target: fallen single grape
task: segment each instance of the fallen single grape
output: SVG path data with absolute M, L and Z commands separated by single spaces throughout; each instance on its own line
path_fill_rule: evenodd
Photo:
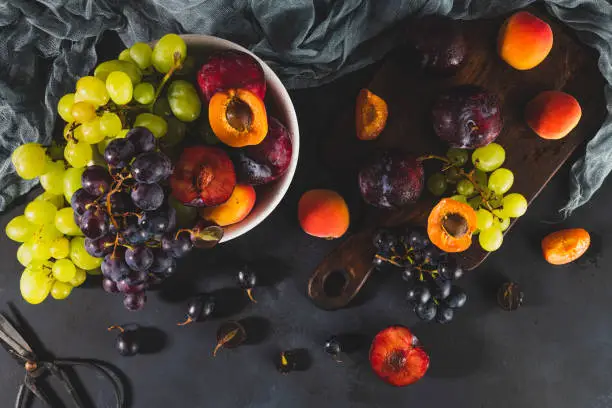
M 115 341 L 115 349 L 123 356 L 133 356 L 139 353 L 140 347 L 140 338 L 138 328 L 129 330 L 124 328 L 120 326 L 112 326 L 108 328 L 108 332 L 116 329 L 120 331 Z
M 252 294 L 252 290 L 254 289 L 257 284 L 257 275 L 253 269 L 245 265 L 238 272 L 237 279 L 238 277 L 238 282 L 241 288 L 245 290 L 249 298 L 252 302 L 256 303 L 256 302 Z
M 193 322 L 204 320 L 208 318 L 213 314 L 215 305 L 215 301 L 213 297 L 207 294 L 200 294 L 191 299 L 188 303 L 188 307 L 186 315 L 186 319 L 181 323 L 176 324 L 182 326 L 187 325 Z

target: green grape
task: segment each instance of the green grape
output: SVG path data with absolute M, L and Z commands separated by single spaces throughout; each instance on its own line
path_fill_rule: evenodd
M 194 86 L 189 82 L 182 80 L 175 80 L 170 85 L 168 89 L 167 95 L 171 110 L 175 117 L 184 122 L 192 122 L 200 116 L 202 106 L 200 100 L 199 96 Z
M 485 230 L 480 231 L 479 238 L 479 242 L 482 248 L 486 251 L 491 252 L 495 251 L 501 247 L 503 240 L 503 236 L 502 231 L 494 226 L 493 226 Z
M 62 300 L 67 298 L 70 294 L 73 288 L 73 286 L 68 283 L 63 282 L 58 280 L 53 282 L 50 292 L 52 297 L 57 300 Z
M 172 111 L 170 107 L 170 105 L 166 97 L 159 97 L 155 103 L 153 109 L 153 113 L 163 118 L 167 118 L 172 116 Z
M 192 77 L 196 75 L 197 70 L 196 59 L 191 56 L 187 56 L 187 57 L 183 63 L 181 68 L 176 74 L 180 76 L 187 77 Z
M 138 67 L 138 66 L 135 61 L 131 58 L 130 51 L 129 49 L 122 50 L 118 57 L 119 60 L 122 61 L 131 63 Z
M 527 208 L 527 201 L 523 195 L 516 193 L 511 193 L 506 196 L 502 199 L 503 213 L 508 217 L 516 218 L 522 216 L 526 212 Z
M 152 83 L 144 82 L 139 84 L 134 88 L 133 95 L 134 99 L 139 103 L 145 105 L 150 104 L 154 99 L 155 93 L 155 89 Z
M 76 268 L 74 264 L 71 260 L 67 259 L 58 259 L 54 264 L 52 268 L 53 277 L 59 281 L 64 282 L 69 282 L 75 277 L 76 273 Z
M 93 152 L 90 144 L 84 142 L 80 142 L 68 141 L 64 151 L 64 156 L 66 160 L 72 167 L 77 168 L 85 167 L 92 160 L 93 156 Z
M 479 230 L 483 231 L 491 227 L 491 226 L 493 222 L 493 214 L 489 211 L 485 209 L 481 208 L 476 211 L 477 219 L 477 226 Z
M 450 148 L 447 152 L 446 156 L 450 160 L 453 165 L 460 167 L 464 166 L 467 162 L 469 158 L 469 154 L 466 149 L 454 148 Z
M 506 231 L 510 224 L 510 219 L 507 217 L 501 217 L 497 214 L 496 213 L 497 210 L 492 211 L 494 212 L 493 226 L 498 228 L 502 231 Z
M 176 118 L 171 117 L 167 119 L 168 126 L 168 130 L 166 135 L 161 139 L 163 146 L 170 147 L 178 145 L 184 138 L 186 134 L 187 129 L 187 125 Z
M 133 92 L 133 85 L 128 75 L 120 71 L 116 71 L 109 74 L 106 80 L 106 89 L 112 101 L 119 105 L 123 105 L 127 104 L 132 100 Z
M 21 265 L 25 266 L 26 267 L 32 262 L 33 258 L 32 250 L 31 246 L 31 242 L 25 242 L 19 246 L 16 256 Z
M 88 144 L 95 144 L 106 138 L 101 129 L 100 117 L 96 117 L 91 120 L 82 124 L 80 127 L 81 132 L 80 133 L 79 140 Z
M 440 173 L 434 173 L 427 181 L 427 187 L 430 192 L 435 195 L 439 196 L 443 195 L 446 190 L 447 186 L 446 180 L 444 174 Z
M 82 285 L 85 281 L 87 276 L 86 272 L 82 269 L 80 268 L 76 268 L 76 270 L 75 277 L 68 283 L 74 287 L 78 287 Z
M 54 205 L 57 209 L 64 207 L 64 198 L 62 194 L 58 195 L 52 194 L 46 191 L 36 197 L 35 200 L 38 200 L 47 201 Z M 65 177 L 65 172 L 64 175 Z M 63 180 L 62 183 L 63 185 Z
M 86 274 L 94 276 L 97 276 L 102 274 L 101 268 L 98 267 L 90 270 L 86 270 Z
M 64 157 L 63 156 L 64 143 L 60 141 L 52 140 L 50 145 L 46 148 L 46 153 L 51 160 L 60 160 Z M 71 124 L 66 124 L 69 125 Z
M 88 101 L 78 101 L 74 103 L 71 112 L 75 123 L 83 123 L 92 120 L 96 115 L 95 106 Z
M 34 200 L 27 205 L 24 211 L 25 218 L 31 223 L 35 225 L 41 225 L 53 222 L 55 215 L 57 211 L 56 207 L 52 204 L 46 201 L 38 200 Z
M 31 304 L 40 304 L 46 299 L 51 289 L 53 280 L 49 278 L 47 274 L 41 271 L 37 271 L 26 268 L 22 274 L 20 281 L 20 291 L 22 296 L 25 301 Z
M 514 177 L 513 172 L 509 170 L 504 168 L 499 168 L 492 173 L 489 177 L 488 184 L 489 189 L 498 194 L 504 194 L 509 191 L 512 186 L 514 181 Z
M 155 45 L 151 56 L 153 65 L 157 71 L 164 74 L 170 71 L 171 68 L 176 65 L 176 62 L 182 64 L 187 56 L 187 48 L 184 40 L 175 34 L 167 34 L 162 37 Z
M 63 160 L 59 160 L 51 163 L 47 166 L 47 172 L 40 176 L 40 182 L 45 191 L 55 195 L 62 194 L 63 192 L 63 178 L 65 170 L 65 164 Z
M 130 130 L 131 129 L 121 129 L 117 135 L 116 138 L 125 138 Z
M 109 100 L 109 96 L 104 82 L 93 76 L 86 76 L 79 79 L 76 84 L 75 101 L 77 102 L 86 101 L 90 103 L 95 107 L 99 107 L 105 105 Z
M 482 171 L 478 170 L 474 170 L 472 177 L 475 183 L 479 188 L 483 189 L 487 187 L 488 177 L 486 173 Z
M 114 138 L 107 138 L 96 144 L 96 146 L 98 151 L 100 155 L 104 155 L 105 150 L 108 145 L 113 139 Z
M 482 197 L 479 195 L 478 195 L 468 200 L 468 204 L 474 209 L 477 210 L 480 206 L 482 202 Z
M 37 238 L 46 241 L 50 246 L 53 241 L 58 238 L 64 235 L 57 229 L 53 223 L 45 224 L 38 230 Z
M 27 143 L 20 146 L 12 153 L 11 158 L 14 167 L 18 175 L 22 178 L 28 180 L 33 179 L 43 174 L 46 170 L 47 160 L 45 150 L 40 144 L 34 143 Z
M 65 258 L 69 255 L 70 247 L 70 242 L 67 238 L 63 237 L 59 237 L 52 241 L 50 245 L 50 251 L 51 257 L 57 259 L 61 259 Z
M 18 242 L 25 242 L 32 238 L 35 233 L 37 229 L 36 225 L 32 224 L 23 214 L 12 219 L 7 225 L 5 231 L 7 236 L 12 240 Z
M 110 112 L 105 112 L 100 118 L 100 129 L 102 133 L 105 137 L 115 137 L 122 128 L 122 123 L 120 118 L 117 114 Z
M 94 72 L 94 76 L 104 82 L 106 82 L 107 77 L 111 72 L 120 71 L 126 73 L 130 77 L 131 81 L 134 86 L 140 83 L 142 79 L 142 72 L 133 61 L 111 60 L 102 63 L 96 68 Z M 124 51 L 128 51 L 129 56 L 129 49 Z
M 149 113 L 140 113 L 136 118 L 134 123 L 134 127 L 142 126 L 148 129 L 153 133 L 156 138 L 160 138 L 164 136 L 167 132 L 167 124 L 166 120 L 159 116 Z
M 505 160 L 505 151 L 503 147 L 496 143 L 489 143 L 491 144 L 475 149 L 472 154 L 472 162 L 474 166 L 481 171 L 490 172 L 500 167 Z
M 187 228 L 193 225 L 197 216 L 197 208 L 193 207 L 186 206 L 179 202 L 174 196 L 170 195 L 168 199 L 168 204 L 173 207 L 176 211 L 177 225 L 180 228 Z
M 137 64 L 140 69 L 145 69 L 152 65 L 151 64 L 152 49 L 148 44 L 140 42 L 136 42 L 129 50 L 129 54 L 132 60 Z
M 454 195 L 449 198 L 459 202 L 466 204 L 467 204 L 467 200 L 465 196 L 463 195 Z
M 449 183 L 454 184 L 461 180 L 463 178 L 462 177 L 459 170 L 455 167 L 452 167 L 445 171 L 446 181 Z
M 82 235 L 82 233 L 80 229 L 77 225 L 74 219 L 74 210 L 70 207 L 66 207 L 58 210 L 55 216 L 55 227 L 63 234 L 71 236 Z
M 31 246 L 32 259 L 35 260 L 45 261 L 51 257 L 50 250 L 49 242 L 38 238 L 35 238 L 30 242 Z
M 69 168 L 65 171 L 63 184 L 64 188 L 64 196 L 67 202 L 70 203 L 73 193 L 82 187 L 81 176 L 85 169 L 83 168 Z
M 475 191 L 474 186 L 470 181 L 466 179 L 462 179 L 457 183 L 457 187 L 456 188 L 458 193 L 465 196 L 469 196 L 468 197 L 473 195 Z
M 58 109 L 58 113 L 63 120 L 67 122 L 73 122 L 74 120 L 72 113 L 72 108 L 74 104 L 75 100 L 75 93 L 70 93 L 65 95 L 59 100 L 57 108 Z
M 85 270 L 89 270 L 97 268 L 101 265 L 103 259 L 93 257 L 86 251 L 84 246 L 85 238 L 83 237 L 73 237 L 70 243 L 70 258 L 76 266 L 80 268 Z

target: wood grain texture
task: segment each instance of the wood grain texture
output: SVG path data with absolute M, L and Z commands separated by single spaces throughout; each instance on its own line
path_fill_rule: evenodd
M 604 81 L 597 67 L 595 52 L 579 43 L 570 31 L 545 13 L 529 10 L 550 23 L 554 33 L 554 46 L 547 58 L 536 68 L 526 71 L 515 70 L 499 58 L 496 51 L 497 34 L 503 18 L 452 23 L 461 25 L 469 45 L 468 60 L 456 75 L 446 78 L 425 73 L 410 63 L 409 53 L 403 49 L 397 50 L 388 57 L 367 87 L 388 102 L 389 117 L 386 128 L 376 141 L 366 142 L 355 139 L 354 106 L 347 108 L 334 127 L 322 149 L 323 159 L 334 175 L 349 183 L 356 183 L 359 165 L 376 149 L 401 149 L 421 155 L 427 153 L 444 154 L 447 147 L 434 134 L 430 116 L 430 108 L 441 91 L 458 84 L 477 84 L 498 95 L 502 103 L 503 129 L 497 141 L 505 147 L 507 155 L 503 166 L 514 171 L 515 179 L 511 192 L 521 192 L 531 203 L 578 145 L 593 137 L 605 118 Z M 371 236 L 374 226 L 425 225 L 428 213 L 437 200 L 425 191 L 418 203 L 400 210 L 386 211 L 370 208 L 367 212 L 362 232 L 348 238 L 319 265 L 309 283 L 309 294 L 317 306 L 328 309 L 345 306 L 361 287 L 369 275 L 369 265 L 363 258 L 374 252 L 370 239 L 365 239 L 364 235 Z M 523 117 L 524 108 L 528 101 L 543 90 L 562 90 L 576 97 L 582 108 L 583 116 L 577 127 L 563 140 L 542 140 L 526 124 Z M 319 286 L 332 267 L 351 270 L 345 290 L 338 299 L 327 297 Z M 467 270 L 477 267 L 489 255 L 476 244 L 456 257 Z M 439 169 L 439 163 L 427 163 L 426 176 Z

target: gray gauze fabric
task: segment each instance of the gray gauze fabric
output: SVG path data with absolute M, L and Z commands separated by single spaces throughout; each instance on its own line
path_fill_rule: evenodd
M 150 41 L 170 32 L 211 34 L 232 40 L 251 49 L 269 63 L 289 88 L 315 86 L 376 61 L 401 41 L 399 22 L 409 15 L 442 14 L 459 20 L 496 16 L 527 6 L 532 0 L 265 0 L 2 0 L 0 4 L 0 212 L 15 198 L 28 191 L 37 181 L 21 181 L 12 168 L 9 155 L 19 145 L 26 142 L 49 143 L 57 117 L 56 104 L 62 95 L 72 91 L 77 78 L 91 72 L 97 62 L 95 44 L 105 30 L 116 30 L 126 46 L 138 41 Z M 608 113 L 605 123 L 588 144 L 584 155 L 571 169 L 571 196 L 564 210 L 568 212 L 587 202 L 612 169 L 612 5 L 609 0 L 548 0 L 545 4 L 549 12 L 575 30 L 582 41 L 599 52 L 599 67 L 607 82 L 605 89 Z

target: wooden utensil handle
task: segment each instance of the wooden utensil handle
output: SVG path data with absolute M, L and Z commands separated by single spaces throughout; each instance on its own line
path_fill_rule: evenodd
M 308 295 L 318 307 L 329 310 L 335 310 L 346 306 L 359 291 L 366 281 L 372 271 L 372 260 L 376 252 L 372 242 L 373 229 L 369 229 L 353 235 L 348 238 L 337 248 L 325 257 L 323 261 L 317 268 L 311 277 L 308 284 Z

